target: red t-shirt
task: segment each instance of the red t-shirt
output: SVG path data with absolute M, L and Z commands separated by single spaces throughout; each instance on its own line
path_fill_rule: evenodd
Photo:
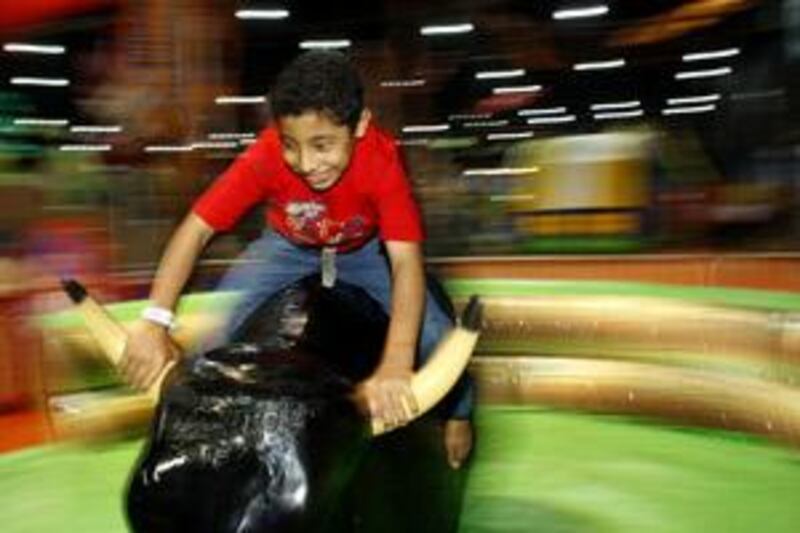
M 231 165 L 194 204 L 193 211 L 218 232 L 228 230 L 256 203 L 266 202 L 265 220 L 273 229 L 292 242 L 305 246 L 335 246 L 341 251 L 355 249 L 377 234 L 382 240 L 421 241 L 423 237 L 421 218 L 393 138 L 387 133 L 371 125 L 363 137 L 357 140 L 348 167 L 335 185 L 324 192 L 316 192 L 284 162 L 278 131 L 273 126 L 263 131 L 256 142 Z

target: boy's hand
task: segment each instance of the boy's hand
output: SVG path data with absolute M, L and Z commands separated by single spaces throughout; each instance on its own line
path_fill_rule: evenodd
M 409 422 L 416 416 L 418 409 L 410 384 L 412 370 L 386 369 L 380 369 L 362 384 L 360 393 L 372 418 L 389 428 L 403 426 Z
M 130 333 L 120 365 L 120 370 L 124 378 L 133 386 L 142 390 L 148 389 L 156 380 L 167 362 L 178 356 L 178 349 L 170 338 L 166 328 L 146 320 L 140 320 L 135 324 Z

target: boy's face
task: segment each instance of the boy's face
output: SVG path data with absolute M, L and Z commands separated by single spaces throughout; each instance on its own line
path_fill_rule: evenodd
M 280 117 L 276 122 L 281 141 L 283 158 L 293 171 L 302 177 L 311 189 L 319 192 L 325 191 L 337 183 L 348 166 L 357 140 L 365 133 L 369 119 L 369 112 L 365 109 L 354 131 L 346 125 L 337 124 L 327 114 L 317 111 L 306 111 L 301 114 Z

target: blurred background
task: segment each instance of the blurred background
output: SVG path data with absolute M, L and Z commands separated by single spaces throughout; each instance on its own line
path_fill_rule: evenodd
M 425 216 L 428 261 L 457 301 L 477 292 L 488 302 L 489 316 L 472 368 L 482 388 L 479 448 L 463 531 L 531 531 L 529 523 L 542 523 L 542 531 L 796 531 L 800 425 L 800 25 L 800 0 L 348 0 L 0 0 L 0 453 L 52 442 L 59 438 L 58 420 L 73 417 L 72 431 L 91 434 L 82 406 L 99 405 L 109 426 L 131 415 L 113 407 L 125 390 L 60 292 L 59 277 L 78 277 L 101 302 L 130 301 L 114 307 L 122 320 L 135 321 L 167 238 L 196 198 L 270 123 L 268 95 L 275 75 L 304 48 L 338 48 L 351 56 L 365 78 L 368 104 L 380 124 L 396 136 Z M 62 456 L 48 448 L 0 455 L 0 493 L 14 495 L 0 510 L 9 531 L 124 531 L 117 501 L 139 440 L 113 447 Z M 234 231 L 213 240 L 192 283 L 180 335 L 225 306 L 222 298 L 204 293 L 262 227 L 262 215 L 254 210 Z M 664 426 L 578 416 L 571 410 L 661 417 Z M 766 436 L 793 448 L 761 447 L 734 431 Z M 732 430 L 727 437 L 690 433 L 684 423 Z M 520 528 L 498 526 L 518 515 Z M 568 407 L 550 411 L 529 405 Z
M 797 209 L 800 145 L 800 3 L 796 0 L 509 1 L 471 0 L 428 2 L 410 0 L 358 1 L 342 3 L 194 0 L 55 0 L 23 3 L 5 0 L 0 21 L 0 250 L 6 258 L 36 256 L 39 269 L 121 273 L 152 269 L 167 236 L 199 192 L 269 123 L 267 95 L 276 72 L 304 47 L 335 47 L 351 55 L 364 74 L 370 104 L 380 123 L 398 137 L 426 217 L 429 257 L 508 254 L 613 253 L 715 251 L 794 251 L 800 243 Z M 230 259 L 260 228 L 260 216 L 254 215 L 233 234 L 217 240 L 206 259 Z
M 380 124 L 396 135 L 423 209 L 428 233 L 427 256 L 446 273 L 472 275 L 488 263 L 492 275 L 640 279 L 720 284 L 719 257 L 782 259 L 782 270 L 752 261 L 731 284 L 793 290 L 800 288 L 794 260 L 800 239 L 800 0 L 471 0 L 449 1 L 396 0 L 338 2 L 215 0 L 58 0 L 21 2 L 0 0 L 0 279 L 4 333 L 0 339 L 0 405 L 14 405 L 37 373 L 11 353 L 25 341 L 27 316 L 66 307 L 56 288 L 59 276 L 77 276 L 105 301 L 143 297 L 166 240 L 198 194 L 270 123 L 268 95 L 275 74 L 301 50 L 317 47 L 344 49 L 360 68 L 367 86 L 367 99 Z M 261 230 L 261 213 L 253 212 L 236 230 L 215 240 L 205 256 L 195 289 L 209 287 L 223 267 Z M 540 270 L 511 271 L 509 265 L 525 260 Z
M 166 239 L 200 192 L 270 123 L 268 94 L 275 75 L 304 48 L 334 48 L 346 51 L 361 70 L 367 87 L 367 100 L 379 123 L 397 136 L 424 213 L 428 236 L 426 255 L 442 275 L 643 281 L 800 291 L 796 258 L 800 235 L 800 0 L 470 0 L 431 2 L 419 0 L 321 2 L 266 0 L 56 0 L 23 2 L 0 0 L 0 325 L 0 405 L 13 406 L 37 387 L 36 331 L 28 331 L 30 317 L 69 306 L 58 289 L 59 277 L 78 276 L 103 302 L 144 298 Z M 212 241 L 191 288 L 205 290 L 263 226 L 261 214 L 254 210 L 235 230 Z M 17 346 L 28 346 L 25 358 L 14 353 Z

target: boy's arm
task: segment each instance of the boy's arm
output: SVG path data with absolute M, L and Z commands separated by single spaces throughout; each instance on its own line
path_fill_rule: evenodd
M 420 243 L 400 241 L 386 241 L 386 246 L 391 266 L 392 276 L 392 300 L 389 327 L 381 361 L 366 388 L 370 411 L 373 416 L 390 425 L 403 425 L 415 414 L 416 406 L 410 388 L 410 383 L 424 308 L 425 294 L 424 269 Z
M 425 294 L 424 269 L 421 248 L 418 242 L 386 241 L 386 245 L 392 272 L 392 301 L 389 328 L 379 371 L 384 368 L 400 368 L 412 372 L 420 328 L 424 308 Z
M 172 236 L 162 257 L 151 289 L 150 300 L 153 305 L 174 311 L 178 300 L 201 252 L 214 234 L 214 230 L 191 211 Z M 141 319 L 134 327 L 129 338 L 121 364 L 122 373 L 131 384 L 139 388 L 147 388 L 153 383 L 168 360 L 173 357 L 172 346 L 166 327 Z

